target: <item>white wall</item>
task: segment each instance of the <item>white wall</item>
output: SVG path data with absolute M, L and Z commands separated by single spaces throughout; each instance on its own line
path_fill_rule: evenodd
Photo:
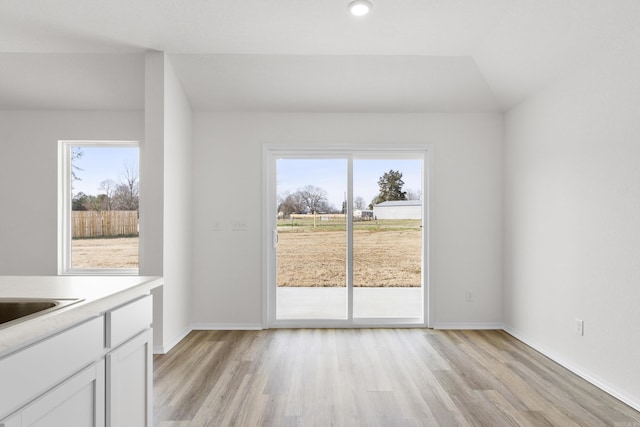
M 434 145 L 434 261 L 433 266 L 436 303 L 435 318 L 438 326 L 496 326 L 502 323 L 501 243 L 502 199 L 502 119 L 500 114 L 462 115 L 433 114 L 399 115 L 336 114 L 282 114 L 196 113 L 194 117 L 194 200 L 193 322 L 218 326 L 257 326 L 262 322 L 262 257 L 261 207 L 262 187 L 261 152 L 263 143 L 294 144 L 338 144 L 429 143 Z M 228 224 L 235 219 L 246 220 L 247 232 L 232 232 Z M 465 302 L 465 290 L 474 291 L 475 302 Z M 221 225 L 219 232 L 213 230 L 216 222 Z
M 165 59 L 163 53 L 153 52 L 145 54 L 145 140 L 141 147 L 141 153 L 140 170 L 141 174 L 140 187 L 140 232 L 141 236 L 140 249 L 140 275 L 163 275 L 163 262 L 164 182 L 164 156 L 165 88 Z
M 140 186 L 140 241 L 139 246 L 140 266 L 139 271 L 141 275 L 158 276 L 163 276 L 164 232 L 164 151 L 165 93 L 165 59 L 163 53 L 153 52 L 145 54 L 145 141 L 141 148 L 140 171 L 141 175 Z M 154 351 L 162 353 L 164 344 L 164 302 L 163 293 L 167 286 L 166 282 L 162 288 L 157 288 L 153 291 L 154 305 L 153 333 Z
M 169 61 L 165 55 L 164 102 L 165 107 L 164 136 L 164 218 L 163 267 L 165 286 L 163 291 L 164 305 L 164 328 L 163 345 L 169 348 L 188 331 L 191 321 L 191 302 L 192 220 L 192 117 L 190 105 Z
M 0 111 L 0 201 L 0 275 L 57 275 L 58 185 L 58 140 L 135 140 L 141 143 L 140 179 L 141 197 L 140 275 L 165 275 L 165 286 L 155 295 L 154 341 L 161 348 L 171 346 L 190 325 L 191 255 L 191 188 L 192 136 L 191 109 L 171 66 L 163 53 L 151 53 L 146 56 L 145 97 L 145 112 L 137 111 L 128 112 L 26 111 L 22 112 Z
M 156 352 L 166 352 L 188 332 L 190 325 L 192 230 L 191 226 L 192 196 L 191 188 L 192 136 L 191 108 L 167 56 L 161 52 L 148 52 L 145 59 L 145 120 L 146 142 L 142 153 L 143 161 L 141 168 L 145 175 L 144 186 L 141 191 L 141 234 L 144 238 L 144 245 L 141 241 L 141 274 L 164 276 L 164 286 L 154 293 L 154 346 Z
M 505 321 L 509 331 L 640 409 L 640 243 L 640 78 L 640 34 L 627 39 L 598 61 L 572 73 L 564 79 L 508 113 L 506 117 L 505 189 Z M 584 337 L 575 333 L 575 318 L 584 319 Z
M 142 141 L 144 136 L 143 112 L 103 112 L 53 111 L 0 111 L 0 275 L 56 275 L 58 247 L 57 239 L 58 221 L 58 140 L 131 140 Z

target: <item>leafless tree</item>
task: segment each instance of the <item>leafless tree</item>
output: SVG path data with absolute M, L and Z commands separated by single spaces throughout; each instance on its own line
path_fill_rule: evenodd
M 421 200 L 422 193 L 421 190 L 419 190 L 407 189 L 406 194 L 406 199 L 409 200 Z
M 138 168 L 131 164 L 125 164 L 120 183 L 115 188 L 113 196 L 113 205 L 114 209 L 123 210 L 138 210 L 139 206 L 139 193 L 138 172 Z
M 330 209 L 327 198 L 327 192 L 321 188 L 312 185 L 308 185 L 299 189 L 298 189 L 297 193 L 301 199 L 305 207 L 311 213 L 319 213 Z
M 75 173 L 82 171 L 84 170 L 78 166 L 77 163 L 78 160 L 81 159 L 84 153 L 80 147 L 73 147 L 71 151 L 71 178 L 72 190 L 74 189 L 73 184 L 76 180 L 77 181 L 83 180 Z
M 302 213 L 305 209 L 305 205 L 301 199 L 299 192 L 291 193 L 287 193 L 279 196 L 278 205 L 278 212 L 280 212 L 286 217 L 292 214 L 297 213 Z
M 101 182 L 100 185 L 99 190 L 103 193 L 104 197 L 104 210 L 112 210 L 114 193 L 117 186 L 115 182 L 110 179 L 108 179 Z

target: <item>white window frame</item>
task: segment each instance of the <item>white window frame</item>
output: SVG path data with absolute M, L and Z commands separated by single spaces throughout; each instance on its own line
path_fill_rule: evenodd
M 434 302 L 432 256 L 433 251 L 432 196 L 433 144 L 396 144 L 376 145 L 372 144 L 352 145 L 298 145 L 264 144 L 262 156 L 263 164 L 263 189 L 262 193 L 263 231 L 263 279 L 262 324 L 263 328 L 334 327 L 434 327 Z M 271 197 L 276 192 L 276 159 L 286 157 L 296 158 L 308 155 L 321 158 L 345 158 L 350 162 L 348 181 L 348 210 L 352 205 L 352 166 L 353 158 L 383 158 L 390 157 L 423 158 L 423 204 L 422 208 L 423 228 L 422 252 L 423 256 L 423 312 L 422 321 L 395 319 L 353 319 L 352 304 L 353 299 L 352 288 L 348 290 L 348 310 L 346 319 L 310 319 L 280 320 L 276 319 L 276 300 L 273 286 L 275 282 L 275 251 L 274 247 L 275 237 L 273 226 L 276 222 L 276 213 L 275 198 Z M 347 215 L 349 230 L 352 220 L 351 215 Z
M 110 141 L 80 140 L 60 140 L 58 150 L 58 210 L 59 214 L 58 221 L 58 275 L 139 275 L 139 268 L 97 269 L 71 269 L 71 219 L 72 197 L 72 162 L 71 156 L 73 147 L 135 147 L 139 149 L 140 145 L 138 141 Z

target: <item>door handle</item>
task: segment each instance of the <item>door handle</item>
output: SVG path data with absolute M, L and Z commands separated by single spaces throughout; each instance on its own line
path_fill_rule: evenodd
M 277 248 L 279 240 L 279 237 L 277 229 L 274 229 L 273 232 L 273 247 L 276 248 Z

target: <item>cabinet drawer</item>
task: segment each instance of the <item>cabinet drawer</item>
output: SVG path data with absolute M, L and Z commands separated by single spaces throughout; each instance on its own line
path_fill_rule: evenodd
M 126 305 L 111 311 L 106 314 L 106 347 L 112 349 L 116 347 L 151 326 L 153 310 L 152 296 L 148 295 Z
M 100 316 L 10 355 L 0 360 L 0 418 L 17 409 L 26 403 L 95 361 L 102 357 L 104 347 L 104 318 Z

